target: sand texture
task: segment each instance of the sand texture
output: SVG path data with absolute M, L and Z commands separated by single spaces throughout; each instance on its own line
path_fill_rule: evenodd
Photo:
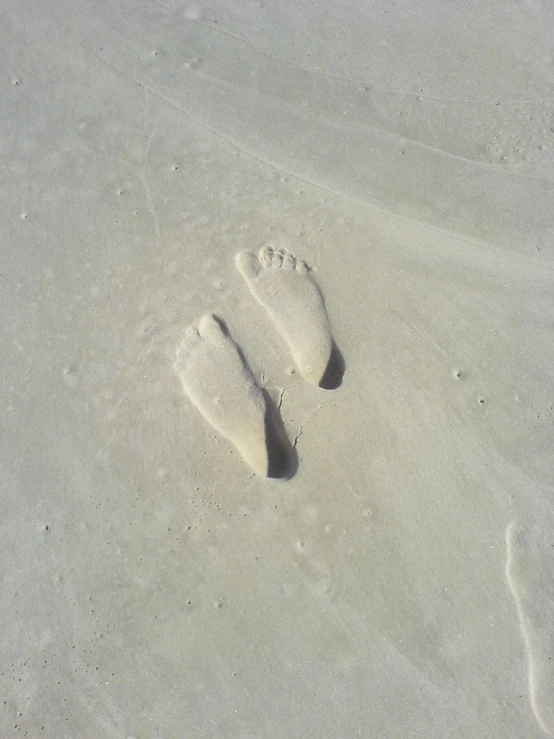
M 1 130 L 0 139 L 0 434 L 0 738 L 58 739 L 539 739 L 554 735 L 554 373 L 554 4 L 550 0 L 445 2 L 156 0 L 5 0 L 0 7 Z

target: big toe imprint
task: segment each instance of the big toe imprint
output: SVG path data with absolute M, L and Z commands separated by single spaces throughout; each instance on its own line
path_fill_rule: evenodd
M 253 296 L 266 310 L 289 347 L 299 369 L 306 380 L 326 389 L 334 389 L 341 384 L 344 368 L 342 357 L 333 340 L 329 321 L 323 297 L 306 264 L 288 250 L 266 245 L 256 255 L 245 250 L 236 255 L 236 265 L 246 281 Z
M 268 477 L 288 477 L 294 468 L 295 454 L 278 419 L 271 412 L 270 402 L 256 383 L 237 346 L 214 315 L 206 314 L 200 321 L 197 328 L 190 326 L 181 345 L 178 349 L 175 368 L 181 379 L 184 391 L 207 421 L 220 433 L 232 442 L 256 474 Z

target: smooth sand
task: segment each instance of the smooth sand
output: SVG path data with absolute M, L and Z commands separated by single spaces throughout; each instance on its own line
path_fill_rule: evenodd
M 142 739 L 275 739 L 538 738 L 554 734 L 552 664 L 554 503 L 552 482 L 554 161 L 552 36 L 554 5 L 546 0 L 522 3 L 366 2 L 118 2 L 7 0 L 0 9 L 2 89 L 0 152 L 1 449 L 0 736 Z M 257 251 L 269 243 L 286 244 L 317 287 L 304 312 L 298 292 L 278 308 L 291 284 L 262 294 L 237 270 L 236 253 Z M 173 364 L 188 330 L 209 313 L 225 323 L 227 366 L 211 358 L 185 377 Z M 287 435 L 287 473 L 265 476 L 276 452 L 266 429 Z M 306 366 L 318 372 L 331 350 L 336 380 L 321 388 Z M 260 448 L 249 461 L 240 453 L 246 428 Z M 311 309 L 321 339 L 314 339 L 306 317 Z

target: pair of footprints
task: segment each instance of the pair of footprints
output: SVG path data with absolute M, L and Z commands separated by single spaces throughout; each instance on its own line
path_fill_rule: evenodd
M 258 386 L 239 349 L 218 319 L 213 314 L 205 314 L 196 326 L 190 326 L 177 353 L 175 368 L 180 376 L 185 392 L 206 420 L 222 435 L 231 441 L 255 473 L 261 476 L 279 478 L 291 476 L 294 454 L 275 408 L 264 391 Z M 333 340 L 323 297 L 306 264 L 287 250 L 266 245 L 256 255 L 245 250 L 236 255 L 236 264 L 254 297 L 265 309 L 289 347 L 300 372 L 307 381 L 325 389 L 334 389 L 340 385 L 343 372 L 342 360 Z

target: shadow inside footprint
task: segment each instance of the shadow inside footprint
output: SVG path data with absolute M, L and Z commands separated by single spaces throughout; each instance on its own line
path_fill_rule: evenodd
M 328 390 L 335 390 L 341 386 L 343 377 L 345 372 L 345 364 L 343 356 L 335 342 L 333 340 L 331 355 L 327 367 L 319 384 L 320 388 Z
M 289 480 L 295 475 L 298 468 L 298 455 L 296 449 L 291 445 L 278 410 L 267 392 L 263 390 L 266 403 L 265 426 L 266 444 L 268 459 L 268 467 L 267 478 Z
M 296 450 L 291 444 L 284 427 L 282 419 L 276 406 L 266 389 L 260 388 L 263 394 L 266 407 L 264 421 L 265 439 L 268 462 L 267 478 L 287 480 L 292 478 L 298 469 L 298 456 Z M 229 330 L 225 322 L 220 318 L 216 316 L 216 320 L 225 335 L 230 336 Z M 245 367 L 249 367 L 248 363 L 241 348 L 237 344 L 236 348 Z

